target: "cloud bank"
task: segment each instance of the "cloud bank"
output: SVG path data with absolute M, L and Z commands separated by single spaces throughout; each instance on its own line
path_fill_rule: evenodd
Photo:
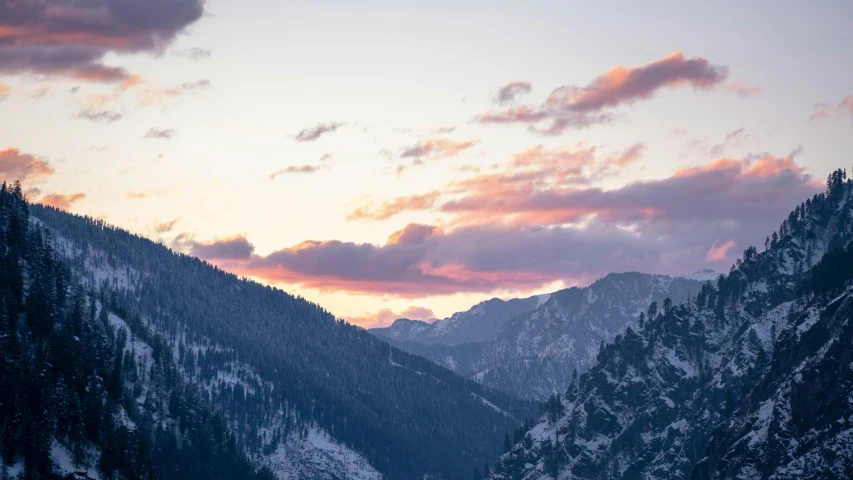
M 614 165 L 632 164 L 642 154 L 643 146 L 636 145 L 621 151 L 603 154 L 590 146 L 555 150 L 537 146 L 519 153 L 505 167 L 452 182 L 440 190 L 380 202 L 350 213 L 352 220 L 386 220 L 404 212 L 428 211 L 447 219 L 440 225 L 410 224 L 390 234 L 384 244 L 360 243 L 332 240 L 310 240 L 260 256 L 244 235 L 193 246 L 191 252 L 234 272 L 273 282 L 326 291 L 344 291 L 357 294 L 414 298 L 463 293 L 526 292 L 557 282 L 568 284 L 586 283 L 609 272 L 633 270 L 666 273 L 684 273 L 706 266 L 725 269 L 737 254 L 735 248 L 761 243 L 790 210 L 823 187 L 795 162 L 796 152 L 780 157 L 767 155 L 746 159 L 721 158 L 704 165 L 684 167 L 663 178 L 631 183 L 608 190 L 594 185 L 592 178 L 610 175 Z
M 204 10 L 204 0 L 88 0 L 81 2 L 59 2 L 2 0 L 0 4 L 0 74 L 12 75 L 31 74 L 94 82 L 122 82 L 132 75 L 123 68 L 104 64 L 103 59 L 109 53 L 123 54 L 144 52 L 159 53 L 190 25 L 200 19 Z

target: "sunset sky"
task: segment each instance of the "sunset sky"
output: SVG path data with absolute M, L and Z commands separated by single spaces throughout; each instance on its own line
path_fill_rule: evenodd
M 336 315 L 368 327 L 398 317 L 441 318 L 488 298 L 530 295 L 589 282 L 614 270 L 683 274 L 710 267 L 724 272 L 749 244 L 760 246 L 793 207 L 823 189 L 828 172 L 853 165 L 853 2 L 717 2 L 712 6 L 615 2 L 603 9 L 590 2 L 329 2 L 150 0 L 144 8 L 122 0 L 0 1 L 0 178 L 22 181 L 30 199 L 96 217 L 317 302 Z

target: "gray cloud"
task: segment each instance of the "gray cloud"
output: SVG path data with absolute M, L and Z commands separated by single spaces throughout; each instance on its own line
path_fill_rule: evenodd
M 99 123 L 113 123 L 122 119 L 123 115 L 119 112 L 111 110 L 98 110 L 89 108 L 77 113 L 77 117 L 80 118 Z
M 197 47 L 192 47 L 187 49 L 179 50 L 173 52 L 174 55 L 189 59 L 194 61 L 198 61 L 210 58 L 213 52 L 209 49 L 204 49 Z
M 190 250 L 190 254 L 203 259 L 248 259 L 254 251 L 254 247 L 245 236 L 238 235 L 229 238 L 219 239 L 206 243 L 192 242 Z
M 528 82 L 515 81 L 517 82 L 510 82 L 499 89 L 494 99 L 494 103 L 500 105 L 504 105 L 513 103 L 523 96 L 531 92 L 532 90 L 532 85 Z
M 150 139 L 172 139 L 177 133 L 175 129 L 157 129 L 152 127 L 144 136 L 143 138 Z
M 346 124 L 342 122 L 333 122 L 331 123 L 321 123 L 313 127 L 301 130 L 298 134 L 293 137 L 295 141 L 304 142 L 315 141 L 325 134 L 333 132 Z
M 278 176 L 290 174 L 307 174 L 314 173 L 321 170 L 329 168 L 328 165 L 309 165 L 305 165 L 297 166 L 290 166 L 272 173 L 267 177 L 271 180 L 274 180 Z
M 25 2 L 6 0 L 0 3 L 0 30 L 7 32 L 0 47 L 0 73 L 9 75 L 31 73 L 40 75 L 63 76 L 91 82 L 115 82 L 127 79 L 131 75 L 123 68 L 104 65 L 103 60 L 107 53 L 159 52 L 187 27 L 201 17 L 204 9 L 204 0 L 88 0 L 84 2 Z

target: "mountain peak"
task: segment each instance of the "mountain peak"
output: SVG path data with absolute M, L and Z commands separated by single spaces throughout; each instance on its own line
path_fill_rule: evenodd
M 722 273 L 710 268 L 705 268 L 700 270 L 690 274 L 679 275 L 682 277 L 700 281 L 713 281 L 717 279 Z

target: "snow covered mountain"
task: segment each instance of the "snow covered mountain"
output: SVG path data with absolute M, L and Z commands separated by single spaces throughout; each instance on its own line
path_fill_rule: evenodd
M 688 275 L 682 275 L 683 277 L 695 280 L 703 281 L 715 281 L 722 274 L 715 270 L 706 268 Z
M 386 329 L 371 329 L 372 333 L 384 337 L 400 348 L 425 357 L 488 386 L 524 398 L 544 399 L 566 386 L 574 370 L 585 371 L 593 362 L 602 341 L 609 341 L 628 327 L 636 324 L 637 315 L 652 301 L 662 302 L 667 298 L 682 302 L 699 291 L 702 282 L 695 279 L 629 272 L 609 275 L 586 287 L 564 289 L 548 295 L 505 301 L 493 299 L 432 325 L 408 320 L 399 320 Z M 477 328 L 485 330 L 478 337 L 468 332 Z M 467 332 L 463 338 L 454 335 L 459 331 Z
M 416 320 L 398 319 L 389 327 L 369 329 L 371 333 L 396 342 L 413 342 L 425 344 L 434 344 L 455 345 L 487 341 L 498 332 L 503 325 L 513 317 L 531 311 L 547 301 L 549 294 L 520 299 L 503 300 L 495 298 L 479 303 L 467 311 L 454 313 L 451 317 L 431 323 Z
M 644 324 L 617 337 L 599 352 L 594 367 L 574 380 L 565 392 L 548 400 L 545 416 L 496 464 L 489 479 L 615 479 L 656 478 L 705 480 L 718 479 L 822 479 L 853 478 L 853 356 L 849 347 L 853 332 L 853 184 L 838 170 L 829 177 L 827 191 L 801 204 L 789 215 L 762 254 L 751 246 L 729 274 L 702 289 L 693 302 L 650 309 Z
M 500 453 L 503 436 L 537 414 L 536 405 L 489 389 L 423 359 L 399 350 L 356 327 L 338 320 L 318 306 L 273 288 L 235 277 L 197 259 L 175 253 L 160 245 L 93 219 L 71 215 L 49 207 L 30 205 L 26 242 L 56 265 L 56 278 L 47 282 L 57 303 L 41 323 L 46 336 L 69 332 L 62 320 L 75 309 L 63 303 L 65 287 L 81 292 L 91 325 L 103 333 L 103 349 L 122 361 L 94 356 L 92 348 L 75 354 L 100 365 L 104 371 L 91 379 L 110 378 L 101 393 L 110 420 L 103 429 L 121 448 L 129 442 L 148 453 L 153 447 L 144 440 L 150 436 L 160 439 L 154 465 L 177 465 L 166 478 L 220 478 L 177 469 L 186 456 L 187 469 L 209 468 L 195 459 L 194 445 L 214 462 L 226 462 L 228 468 L 217 467 L 221 475 L 239 478 L 270 474 L 280 479 L 468 478 L 472 470 Z M 88 471 L 93 477 L 107 476 L 100 444 L 46 427 L 35 450 L 45 471 Z M 27 449 L 4 448 L 0 472 L 35 468 Z M 8 338 L 25 338 L 30 326 L 11 334 L 0 332 L 0 348 Z M 28 292 L 40 292 L 41 282 L 26 274 Z M 196 424 L 199 435 L 208 435 L 217 448 L 195 441 Z M 3 435 L 22 429 L 17 426 L 0 422 Z M 0 290 L 16 287 L 0 275 Z M 0 421 L 7 418 L 3 396 L 0 400 Z M 0 361 L 4 384 L 8 379 L 4 362 Z M 71 380 L 61 376 L 50 380 L 62 384 Z M 114 454 L 125 461 L 130 455 L 124 451 Z M 33 356 L 41 349 L 33 342 Z
M 662 302 L 667 298 L 677 301 L 685 301 L 700 290 L 702 282 L 683 278 L 630 272 L 608 275 L 587 287 L 566 289 L 551 294 L 547 302 L 535 310 L 512 319 L 490 341 L 472 375 L 477 381 L 494 388 L 522 397 L 544 399 L 553 393 L 564 389 L 575 370 L 583 373 L 593 364 L 602 342 L 608 342 L 631 325 L 636 326 L 637 316 L 650 302 Z

